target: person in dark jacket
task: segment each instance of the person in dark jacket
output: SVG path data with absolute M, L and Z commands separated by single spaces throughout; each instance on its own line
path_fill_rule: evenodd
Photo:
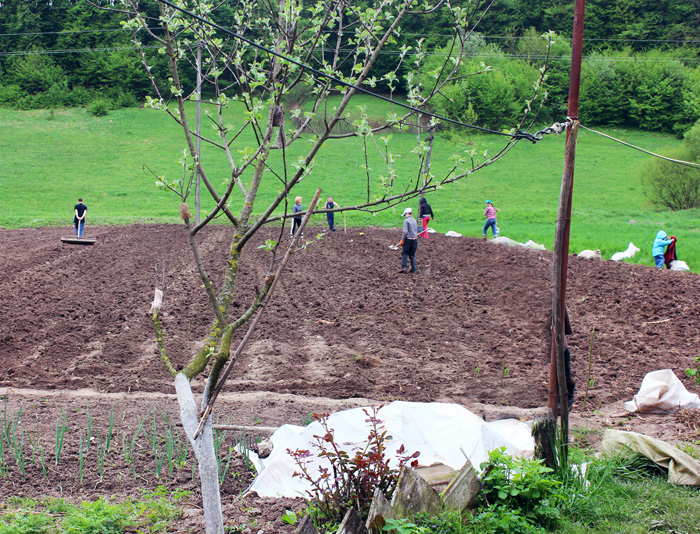
M 427 230 L 429 221 L 434 218 L 433 212 L 425 197 L 421 197 L 419 204 L 419 220 L 422 221 L 423 231 L 419 235 L 427 239 L 429 238 Z
M 87 206 L 83 204 L 83 199 L 79 197 L 78 202 L 74 207 L 74 216 L 75 232 L 77 237 L 82 238 L 83 236 L 85 219 L 87 210 Z
M 410 259 L 411 268 L 410 272 L 414 274 L 417 270 L 415 257 L 417 248 L 417 225 L 416 221 L 413 217 L 413 213 L 412 208 L 406 208 L 403 213 L 404 218 L 402 239 L 400 243 L 402 247 L 401 266 L 400 273 L 407 273 L 408 261 Z
M 290 230 L 290 238 L 293 238 L 294 234 L 298 227 L 300 227 L 302 222 L 302 215 L 295 215 L 303 213 L 302 201 L 302 197 L 298 195 L 295 199 L 295 203 L 292 209 L 293 216 L 293 224 Z M 303 233 L 301 233 L 300 237 L 303 238 Z
M 326 212 L 327 220 L 330 230 L 331 231 L 335 231 L 334 222 L 334 212 Z M 328 210 L 339 208 L 339 205 L 335 202 L 333 200 L 331 196 L 329 196 L 327 201 L 325 207 Z

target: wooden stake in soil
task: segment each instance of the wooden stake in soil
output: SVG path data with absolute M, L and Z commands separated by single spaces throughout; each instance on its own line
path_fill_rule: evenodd
M 554 447 L 555 439 L 554 439 L 557 428 L 556 419 L 551 414 L 534 422 L 532 429 L 532 435 L 535 441 L 535 457 L 544 461 L 544 465 L 552 469 L 556 467 Z
M 591 331 L 591 335 L 589 351 L 588 371 L 587 375 L 586 386 L 582 408 L 585 409 L 586 405 L 589 387 L 591 383 L 592 361 L 592 350 L 594 338 L 595 330 L 594 326 Z

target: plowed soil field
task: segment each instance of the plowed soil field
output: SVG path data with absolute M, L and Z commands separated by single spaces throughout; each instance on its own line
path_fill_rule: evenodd
M 400 229 L 355 228 L 332 233 L 305 249 L 295 252 L 274 296 L 227 383 L 216 414 L 218 421 L 244 425 L 300 424 L 309 413 L 397 400 L 459 403 L 488 418 L 523 414 L 546 405 L 551 331 L 551 252 L 497 245 L 485 241 L 432 234 L 418 243 L 418 264 L 430 273 L 399 274 L 400 253 L 388 248 L 400 239 Z M 72 227 L 0 231 L 0 359 L 0 385 L 6 418 L 21 418 L 28 461 L 24 478 L 12 456 L 5 457 L 9 475 L 1 479 L 0 500 L 12 495 L 55 495 L 86 500 L 99 495 L 136 495 L 141 487 L 192 490 L 186 515 L 178 524 L 182 532 L 198 532 L 201 522 L 197 485 L 188 466 L 164 475 L 143 431 L 135 438 L 135 460 L 129 463 L 124 453 L 143 420 L 144 428 L 177 429 L 177 408 L 172 381 L 159 359 L 149 313 L 155 286 L 164 280 L 163 324 L 168 355 L 176 366 L 184 365 L 201 345 L 213 317 L 192 260 L 185 231 L 180 225 L 138 225 L 126 227 L 87 227 L 87 237 L 97 237 L 95 246 L 65 246 L 59 238 L 72 235 Z M 699 391 L 683 371 L 692 365 L 700 346 L 699 275 L 571 256 L 567 300 L 574 332 L 568 339 L 577 386 L 571 424 L 592 431 L 579 434 L 595 441 L 596 430 L 613 425 L 668 439 L 697 439 L 697 432 L 668 416 L 613 417 L 638 390 L 645 373 L 670 367 L 691 392 Z M 238 457 L 223 480 L 226 519 L 246 532 L 292 532 L 278 520 L 285 507 L 299 508 L 299 503 L 240 497 L 251 475 L 230 473 L 243 470 Z M 271 255 L 257 247 L 267 239 L 278 239 L 278 230 L 265 229 L 245 250 L 230 318 L 241 315 L 269 270 Z M 220 281 L 230 239 L 229 227 L 217 226 L 204 229 L 199 236 L 203 262 L 216 284 Z M 99 476 L 96 447 L 84 451 L 82 483 L 79 476 L 80 444 L 92 430 L 93 442 L 105 438 L 111 413 L 115 419 L 113 447 Z M 64 415 L 69 428 L 58 464 L 55 457 L 56 422 Z M 203 389 L 204 377 L 193 381 L 195 392 Z M 39 459 L 43 444 L 46 473 Z

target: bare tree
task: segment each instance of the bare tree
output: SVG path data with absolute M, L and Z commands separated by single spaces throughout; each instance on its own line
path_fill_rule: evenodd
M 443 0 L 434 5 L 413 0 L 379 0 L 362 4 L 344 0 L 241 0 L 226 5 L 230 28 L 215 23 L 218 0 L 122 0 L 109 8 L 125 12 L 125 26 L 133 31 L 137 46 L 147 37 L 168 60 L 170 71 L 167 79 L 157 78 L 142 49 L 142 60 L 153 86 L 154 97 L 146 99 L 149 107 L 166 113 L 182 127 L 186 145 L 182 180 L 157 179 L 159 184 L 177 194 L 194 261 L 211 305 L 212 322 L 206 340 L 180 371 L 171 363 L 161 322 L 162 293 L 154 301 L 152 317 L 162 363 L 174 378 L 183 424 L 198 459 L 208 534 L 222 531 L 223 526 L 211 425 L 211 408 L 229 372 L 270 297 L 300 233 L 314 209 L 315 200 L 304 214 L 304 222 L 282 260 L 279 241 L 270 243 L 271 267 L 245 312 L 237 318 L 228 314 L 236 289 L 241 251 L 263 224 L 288 219 L 287 201 L 296 186 L 316 169 L 316 156 L 324 144 L 350 137 L 363 139 L 364 154 L 358 154 L 358 166 L 374 151 L 381 156 L 384 166 L 378 178 L 365 164 L 367 197 L 363 203 L 332 210 L 383 210 L 456 181 L 504 156 L 519 139 L 534 137 L 524 133 L 534 98 L 527 103 L 523 119 L 504 138 L 504 148 L 489 158 L 474 153 L 452 157 L 449 171 L 437 178 L 429 169 L 434 130 L 445 120 L 430 114 L 430 101 L 446 84 L 465 75 L 460 69 L 466 40 L 492 2 L 459 3 Z M 375 67 L 379 55 L 392 43 L 404 20 L 442 9 L 452 20 L 451 52 L 439 70 L 398 78 L 408 61 L 417 73 L 425 56 L 421 43 L 396 50 L 399 59 L 393 71 L 378 73 Z M 225 217 L 231 225 L 231 240 L 220 286 L 215 285 L 201 260 L 197 235 L 214 217 Z M 408 104 L 394 103 L 382 124 L 371 124 L 365 115 L 351 122 L 347 113 L 349 102 L 359 92 L 369 92 L 381 81 L 390 88 L 389 101 L 400 83 L 408 96 Z M 375 134 L 391 129 L 401 131 L 411 127 L 430 134 L 429 141 L 418 136 L 414 149 L 415 173 L 401 176 L 394 168 L 395 157 L 388 140 Z M 215 207 L 196 224 L 187 204 L 193 178 L 198 174 Z M 229 168 L 222 187 L 222 176 L 212 177 L 198 155 L 197 140 L 216 149 Z M 197 134 L 187 102 L 204 100 L 211 134 Z M 201 94 L 182 85 L 182 69 L 196 69 L 198 48 L 202 55 L 200 72 L 204 85 Z M 210 366 L 211 370 L 199 410 L 189 382 Z M 306 111 L 288 106 L 287 96 L 300 90 L 312 99 Z M 279 193 L 263 207 L 258 204 L 259 193 L 266 181 L 274 181 Z M 235 332 L 255 316 L 236 348 L 232 348 Z M 225 117 L 226 108 L 235 108 L 240 119 L 231 126 Z M 331 110 L 327 104 L 330 93 L 339 95 L 339 104 Z M 290 157 L 290 146 L 299 154 L 303 140 L 304 155 Z

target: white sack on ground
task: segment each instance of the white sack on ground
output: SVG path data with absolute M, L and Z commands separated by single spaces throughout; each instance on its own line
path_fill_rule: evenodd
M 670 265 L 670 270 L 681 271 L 688 271 L 690 270 L 686 262 L 681 260 L 672 260 L 669 265 Z
M 395 451 L 403 444 L 408 454 L 419 451 L 418 464 L 428 466 L 438 462 L 443 463 L 457 470 L 464 466 L 466 454 L 473 466 L 478 470 L 481 463 L 487 460 L 490 450 L 504 446 L 507 453 L 515 456 L 530 457 L 534 455 L 534 441 L 528 424 L 514 420 L 504 420 L 487 423 L 464 407 L 455 404 L 433 403 L 416 403 L 396 401 L 381 408 L 377 415 L 392 438 L 387 444 L 387 453 L 392 467 L 397 467 Z M 287 450 L 305 449 L 317 454 L 313 435 L 324 435 L 320 423 L 315 422 L 305 427 L 286 425 L 280 428 L 271 438 L 274 446 L 273 453 L 264 460 L 253 458 L 259 473 L 249 489 L 262 497 L 294 497 L 305 496 L 311 485 L 304 480 L 292 476 L 298 468 Z M 347 451 L 352 451 L 351 442 L 363 446 L 370 431 L 363 408 L 356 408 L 332 414 L 328 419 L 329 428 L 334 429 L 334 441 Z M 312 473 L 318 473 L 319 466 L 329 466 L 328 461 L 315 458 L 309 468 Z
M 523 244 L 516 241 L 510 238 L 509 238 L 502 236 L 498 236 L 500 237 L 496 237 L 489 241 L 489 243 L 505 245 L 512 246 L 524 246 Z
M 445 236 L 450 237 L 462 237 L 462 234 L 459 233 L 451 230 L 446 233 L 445 232 Z
M 628 450 L 641 454 L 663 468 L 668 469 L 668 482 L 677 485 L 700 486 L 700 463 L 671 444 L 637 433 L 609 429 L 604 432 L 601 445 L 602 449 L 606 454 L 621 453 Z
M 531 240 L 529 240 L 523 245 L 530 248 L 533 248 L 539 250 L 546 250 L 546 248 L 543 244 L 539 244 Z
M 625 409 L 630 412 L 651 413 L 673 413 L 680 409 L 689 408 L 700 409 L 700 399 L 697 394 L 690 393 L 676 376 L 671 369 L 652 371 L 644 377 L 639 391 L 632 400 L 624 404 Z

